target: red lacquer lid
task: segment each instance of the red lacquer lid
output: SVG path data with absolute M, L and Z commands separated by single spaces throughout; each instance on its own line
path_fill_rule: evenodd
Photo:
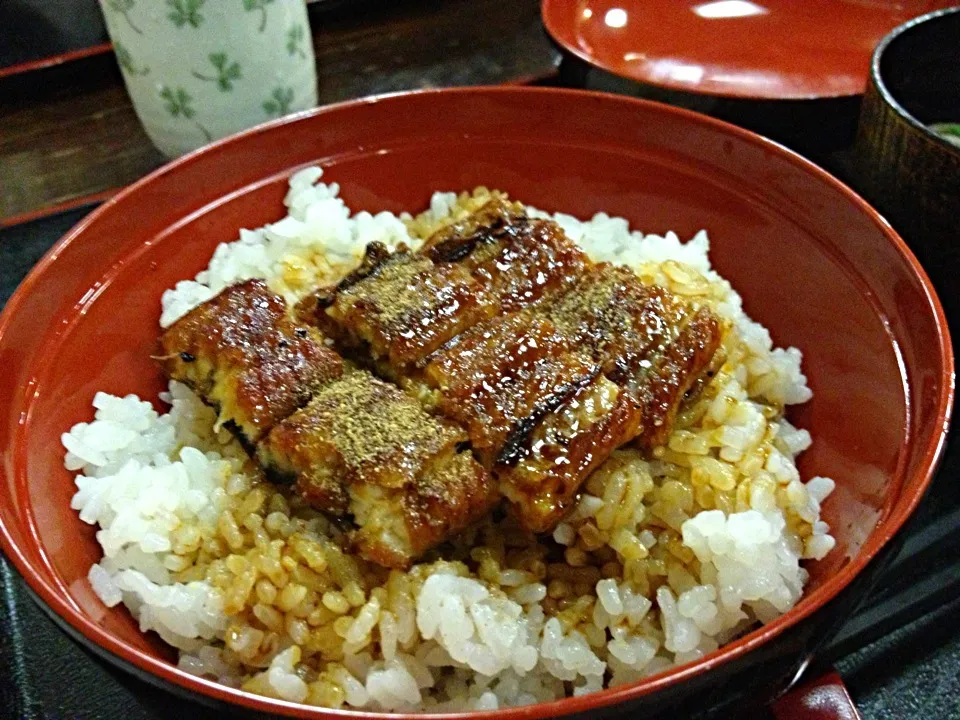
M 808 99 L 858 95 L 865 91 L 870 57 L 875 46 L 888 31 L 913 17 L 955 4 L 955 0 L 679 0 L 542 0 L 542 17 L 549 32 L 567 51 L 608 72 L 640 82 L 693 93 L 752 99 Z

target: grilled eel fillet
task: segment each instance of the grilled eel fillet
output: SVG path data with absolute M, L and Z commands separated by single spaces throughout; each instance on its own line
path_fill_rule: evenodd
M 639 415 L 614 384 L 602 375 L 599 363 L 567 341 L 549 320 L 527 310 L 495 318 L 466 331 L 430 359 L 423 372 L 424 383 L 439 390 L 438 412 L 464 425 L 479 460 L 497 476 L 502 493 L 512 502 L 523 525 L 536 532 L 547 531 L 561 518 L 586 475 L 618 446 L 632 437 Z
M 334 515 L 351 515 L 359 529 L 353 534 L 353 543 L 363 557 L 386 567 L 407 567 L 413 560 L 489 511 L 496 499 L 494 482 L 468 451 L 459 451 L 468 437 L 459 427 L 427 414 L 412 396 L 358 368 L 319 389 L 308 405 L 277 425 L 258 447 L 257 458 L 271 473 L 296 479 L 298 492 L 312 505 Z
M 233 286 L 193 310 L 175 323 L 162 335 L 160 365 L 168 377 L 188 385 L 200 397 L 219 412 L 219 422 L 233 431 L 248 450 L 253 448 L 271 428 L 308 402 L 315 388 L 341 375 L 344 361 L 323 343 L 322 334 L 308 325 L 297 325 L 288 318 L 285 300 L 269 291 L 263 280 L 249 280 Z
M 471 216 L 429 238 L 419 253 L 390 253 L 372 243 L 360 268 L 336 286 L 304 299 L 297 309 L 299 318 L 323 328 L 341 348 L 408 389 L 430 409 L 464 427 L 478 459 L 496 478 L 522 524 L 538 533 L 552 528 L 574 501 L 584 479 L 617 447 L 635 438 L 641 446 L 661 445 L 684 398 L 711 363 L 721 340 L 720 323 L 708 309 L 696 309 L 662 289 L 643 286 L 630 270 L 603 263 L 593 265 L 553 222 L 527 219 L 520 207 L 496 198 Z M 436 291 L 453 277 L 455 285 L 442 294 Z
M 162 336 L 161 367 L 170 378 L 187 384 L 207 403 L 218 409 L 221 423 L 230 428 L 273 478 L 296 480 L 297 490 L 309 503 L 335 516 L 351 516 L 358 528 L 350 537 L 361 556 L 386 567 L 405 567 L 424 552 L 485 514 L 496 500 L 494 483 L 487 472 L 461 446 L 467 438 L 461 428 L 428 414 L 409 395 L 361 370 L 351 368 L 327 346 L 315 328 L 293 322 L 282 298 L 270 292 L 262 281 L 252 280 L 232 286 L 174 323 Z
M 347 352 L 365 359 L 373 359 L 384 375 L 399 379 L 406 369 L 432 352 L 463 330 L 499 312 L 495 300 L 465 269 L 456 265 L 437 267 L 429 258 L 402 250 L 391 254 L 381 243 L 369 244 L 361 265 L 330 291 L 321 291 L 300 303 L 296 311 L 300 318 L 317 326 Z

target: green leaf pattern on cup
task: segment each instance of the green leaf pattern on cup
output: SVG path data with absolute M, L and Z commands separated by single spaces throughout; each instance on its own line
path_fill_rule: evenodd
M 269 99 L 263 102 L 262 106 L 265 112 L 268 116 L 279 117 L 288 114 L 290 110 L 290 106 L 294 98 L 294 93 L 293 88 L 289 87 L 278 87 L 273 90 Z
M 166 155 L 173 156 L 263 121 L 309 107 L 316 102 L 316 81 L 310 27 L 304 0 L 99 0 L 124 80 L 147 132 Z
M 223 92 L 229 92 L 233 90 L 233 82 L 242 78 L 241 67 L 238 62 L 230 62 L 227 53 L 223 52 L 209 54 L 208 58 L 216 73 L 213 77 L 196 71 L 192 71 L 192 75 L 201 80 L 217 83 L 219 89 Z
M 134 24 L 129 15 L 130 11 L 133 10 L 136 4 L 135 0 L 108 0 L 107 4 L 114 12 L 123 17 L 126 22 L 130 27 L 134 31 L 138 34 L 143 35 L 142 31 L 138 26 Z
M 245 11 L 250 12 L 260 11 L 260 18 L 259 31 L 262 32 L 265 30 L 267 21 L 267 6 L 273 3 L 275 0 L 243 0 L 243 6 Z
M 191 105 L 193 99 L 183 87 L 179 87 L 175 90 L 163 85 L 160 88 L 160 95 L 165 101 L 168 112 L 175 117 L 182 115 L 188 119 L 194 117 L 195 111 Z
M 150 70 L 149 67 L 138 68 L 134 60 L 132 55 L 125 45 L 118 41 L 113 43 L 117 62 L 124 71 L 132 75 L 136 75 L 141 76 L 149 74 Z
M 306 54 L 302 46 L 305 34 L 303 25 L 295 25 L 288 30 L 286 47 L 289 55 L 293 56 L 297 55 L 301 58 L 306 58 Z
M 167 4 L 171 9 L 167 16 L 174 25 L 179 28 L 189 25 L 194 28 L 198 28 L 205 18 L 200 12 L 200 8 L 204 5 L 205 0 L 167 0 Z
M 192 105 L 193 97 L 182 87 L 178 87 L 174 90 L 167 86 L 161 85 L 159 89 L 160 96 L 165 102 L 165 107 L 172 117 L 182 117 L 187 120 L 192 120 L 197 112 Z M 208 142 L 212 140 L 212 136 L 206 128 L 197 121 L 193 121 L 195 126 L 201 131 Z

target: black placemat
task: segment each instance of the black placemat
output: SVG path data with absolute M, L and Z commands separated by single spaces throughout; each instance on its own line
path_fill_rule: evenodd
M 825 654 L 824 662 L 836 662 L 866 720 L 921 718 L 925 720 L 960 720 L 960 443 L 953 441 L 937 478 L 907 529 L 908 536 L 899 558 L 892 564 L 861 611 L 853 617 Z M 0 560 L 0 593 L 4 605 L 0 619 L 0 717 L 4 720 L 65 720 L 70 719 L 151 720 L 188 716 L 196 720 L 210 720 L 223 714 L 173 696 L 115 668 L 70 639 L 41 610 L 5 557 Z M 0 305 L 4 304 L 27 271 L 57 239 L 89 211 L 89 206 L 0 231 Z

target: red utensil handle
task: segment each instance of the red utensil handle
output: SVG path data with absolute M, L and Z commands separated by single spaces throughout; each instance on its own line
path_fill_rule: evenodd
M 790 691 L 770 707 L 776 720 L 863 720 L 840 676 L 836 671 L 833 671 L 805 683 Z

